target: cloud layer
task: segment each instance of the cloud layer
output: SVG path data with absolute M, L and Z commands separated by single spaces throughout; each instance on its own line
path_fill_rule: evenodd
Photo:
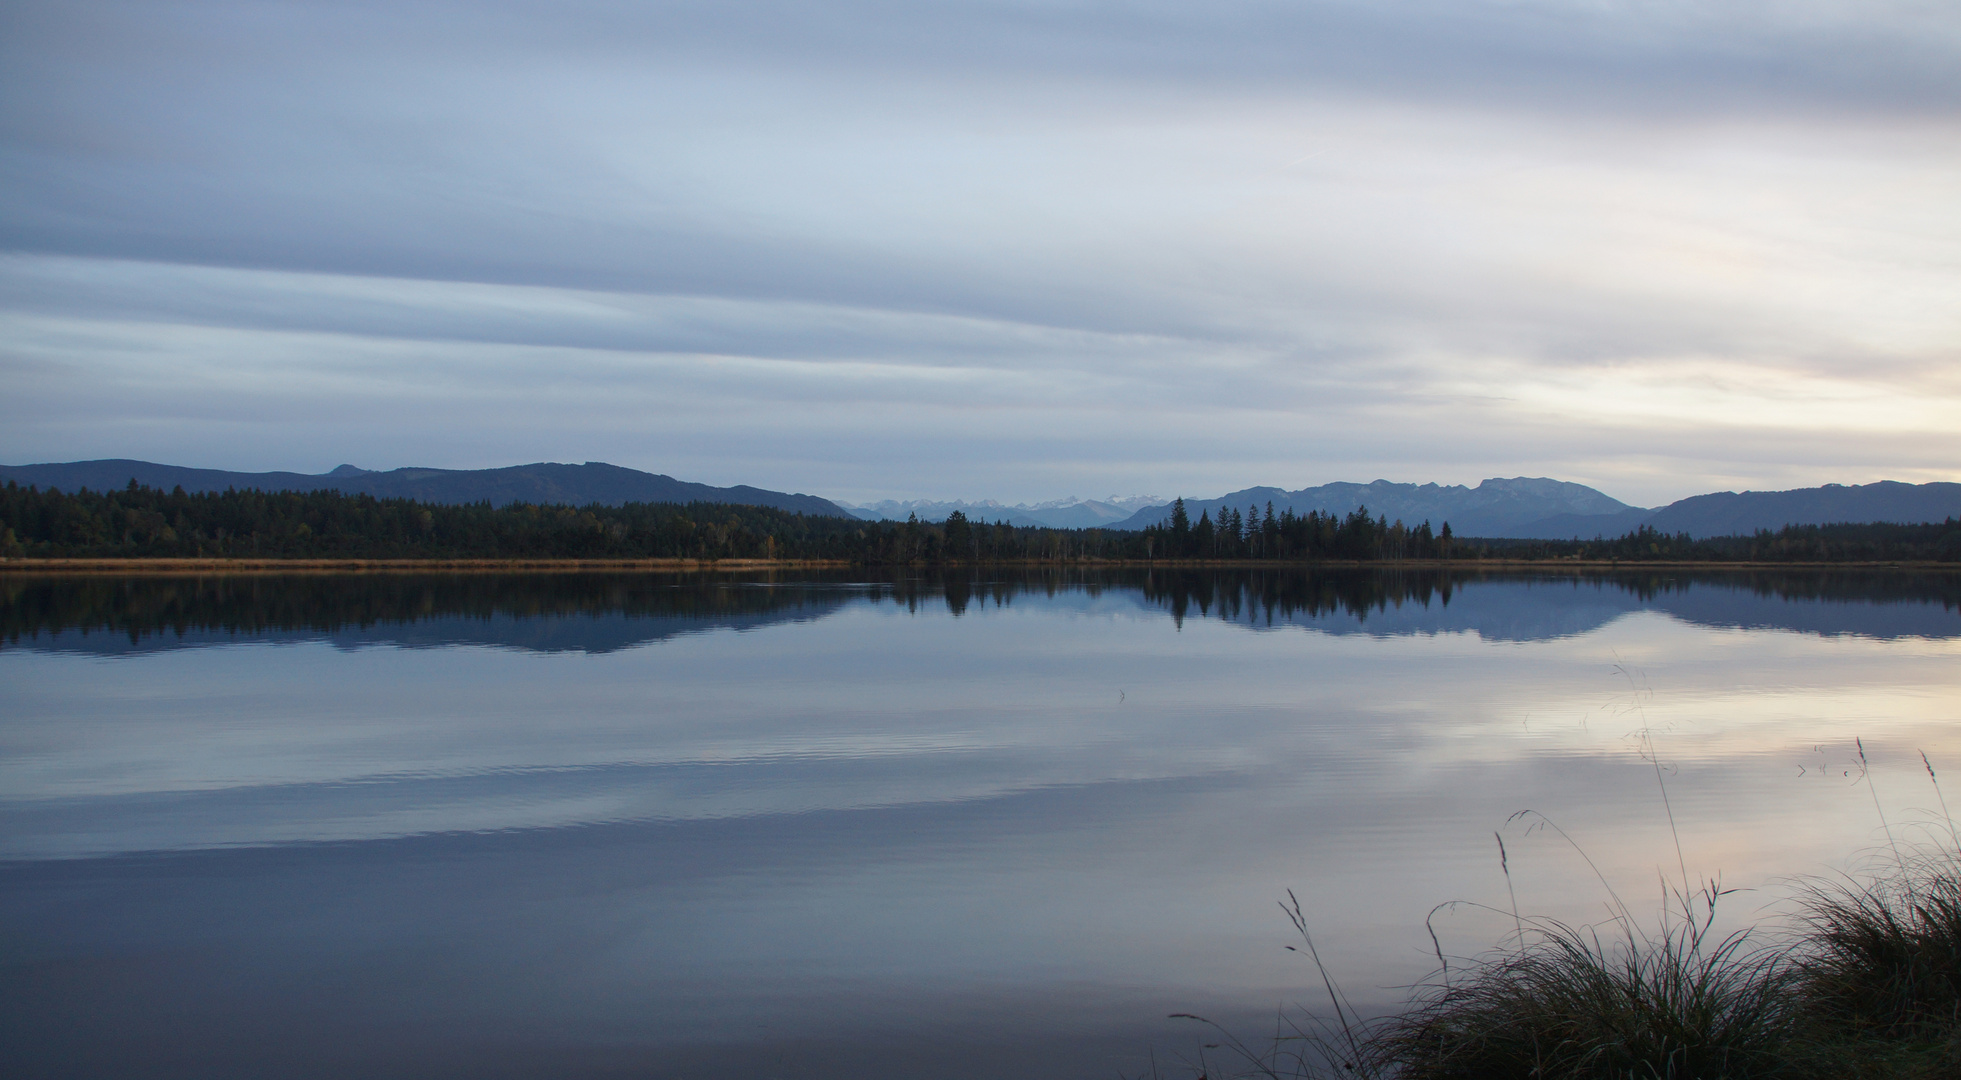
M 1647 505 L 1714 488 L 1961 477 L 1961 18 L 1946 4 L 1080 4 L 19 4 L 7 8 L 0 52 L 0 458 L 13 462 L 121 455 L 249 469 L 603 459 L 714 483 L 752 483 L 858 500 L 890 496 L 1037 498 L 1141 489 L 1207 494 L 1249 484 L 1556 474 Z

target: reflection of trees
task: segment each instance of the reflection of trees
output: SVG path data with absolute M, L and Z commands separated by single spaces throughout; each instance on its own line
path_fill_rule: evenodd
M 1198 617 L 1214 617 L 1235 622 L 1267 623 L 1339 613 L 1365 620 L 1369 614 L 1408 603 L 1449 605 L 1454 590 L 1461 587 L 1465 576 L 1442 571 L 1241 572 L 1159 571 L 1148 575 L 1142 587 L 1145 597 L 1165 607 L 1180 624 L 1195 612 Z
M 1045 568 L 1004 570 L 983 569 L 893 579 L 887 583 L 893 598 L 915 611 L 929 596 L 942 596 L 949 612 L 960 616 L 977 604 L 1005 605 L 1018 595 L 1034 591 L 1051 597 L 1062 591 L 1079 591 L 1092 596 L 1111 590 L 1135 592 L 1181 621 L 1196 615 L 1258 625 L 1339 613 L 1365 622 L 1371 614 L 1411 605 L 1447 608 L 1457 593 L 1484 583 L 1575 584 L 1619 592 L 1644 602 L 1697 590 L 1747 593 L 1766 598 L 1844 603 L 1938 603 L 1948 610 L 1961 609 L 1961 574 L 1939 572 L 1865 571 L 1768 571 L 1482 572 L 1472 569 L 1102 569 Z
M 1645 600 L 1711 586 L 1746 590 L 1764 598 L 1866 603 L 1937 602 L 1950 611 L 1961 606 L 1961 575 L 1950 571 L 1844 570 L 1768 570 L 1697 572 L 1625 572 L 1601 576 Z
M 532 617 L 613 614 L 711 620 L 745 616 L 796 618 L 813 608 L 835 609 L 839 590 L 880 596 L 883 586 L 831 584 L 803 577 L 803 587 L 773 587 L 769 577 L 597 573 L 495 573 L 160 575 L 0 576 L 0 641 L 15 642 L 38 634 L 70 630 L 127 634 L 133 643 L 153 634 L 217 631 L 247 636 L 271 631 L 332 631 L 446 618 Z
M 1555 573 L 1410 570 L 1258 571 L 1157 571 L 1144 576 L 1144 596 L 1167 609 L 1178 622 L 1193 614 L 1249 624 L 1284 622 L 1294 618 L 1341 614 L 1365 621 L 1370 614 L 1411 605 L 1448 607 L 1454 593 L 1469 586 L 1507 582 L 1537 584 L 1568 582 L 1621 591 L 1643 602 L 1697 590 L 1741 591 L 1765 598 L 1843 603 L 1938 603 L 1948 610 L 1961 609 L 1961 574 L 1934 572 L 1864 571 L 1654 571 Z
M 1006 606 L 1022 595 L 1130 593 L 1182 620 L 1208 617 L 1255 625 L 1337 614 L 1359 619 L 1405 605 L 1446 608 L 1464 588 L 1497 583 L 1573 583 L 1622 592 L 1643 602 L 1701 590 L 1833 603 L 1938 603 L 1948 610 L 1961 609 L 1961 575 L 1934 572 L 1836 571 L 1481 573 L 1473 570 L 1059 569 L 980 569 L 869 580 L 853 573 L 756 574 L 611 572 L 119 575 L 0 574 L 0 641 L 13 642 L 57 631 L 110 632 L 138 640 L 155 634 L 217 631 L 241 635 L 279 631 L 327 632 L 441 618 L 520 618 L 606 614 L 703 620 L 806 617 L 850 599 L 891 600 L 915 612 L 942 604 L 956 617 L 982 606 Z

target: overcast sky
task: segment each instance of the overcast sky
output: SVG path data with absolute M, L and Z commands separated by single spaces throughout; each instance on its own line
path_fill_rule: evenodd
M 124 457 L 245 470 L 602 460 L 716 484 L 749 483 L 846 499 L 1220 493 L 1243 485 L 1553 475 L 1647 506 L 1710 490 L 1961 478 L 1961 6 L 1951 0 L 1234 2 L 894 2 L 210 3 L 0 0 L 0 463 Z

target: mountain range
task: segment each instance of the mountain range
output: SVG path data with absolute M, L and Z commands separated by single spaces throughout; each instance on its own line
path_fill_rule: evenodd
M 436 504 L 462 504 L 487 501 L 500 506 L 517 502 L 577 505 L 619 505 L 629 502 L 715 502 L 762 506 L 832 518 L 852 516 L 834 502 L 811 495 L 785 493 L 747 486 L 715 487 L 598 462 L 579 464 L 541 463 L 485 470 L 411 468 L 375 472 L 344 464 L 323 475 L 282 472 L 250 473 L 180 467 L 132 460 L 110 460 L 0 467 L 0 479 L 66 491 L 84 487 L 98 491 L 121 489 L 131 481 L 166 490 L 181 486 L 188 492 L 221 492 L 228 488 L 303 491 L 328 489 L 387 498 L 408 498 Z
M 922 521 L 943 521 L 956 510 L 975 521 L 1002 522 L 1022 527 L 1077 528 L 1115 527 L 1142 509 L 1167 504 L 1163 498 L 1152 496 L 1112 496 L 1105 500 L 1086 500 L 1073 497 L 1041 503 L 1008 505 L 995 500 L 978 501 L 888 500 L 866 505 L 839 503 L 856 516 L 866 520 L 903 520 L 915 514 Z
M 1654 509 L 1630 506 L 1587 486 L 1544 478 L 1487 479 L 1476 487 L 1402 484 L 1381 480 L 1368 484 L 1334 483 L 1291 492 L 1271 487 L 1246 488 L 1215 499 L 1185 499 L 1186 511 L 1195 521 L 1202 511 L 1215 517 L 1222 508 L 1263 510 L 1270 501 L 1276 513 L 1290 507 L 1299 515 L 1313 510 L 1343 515 L 1365 505 L 1370 513 L 1414 525 L 1426 520 L 1438 527 L 1448 521 L 1457 536 L 1530 539 L 1618 537 L 1645 525 L 1669 534 L 1687 533 L 1696 538 L 1744 534 L 1792 525 L 1883 522 L 1922 523 L 1961 515 L 1961 484 L 1937 482 L 1916 485 L 1890 481 L 1854 486 L 1836 485 L 1772 492 L 1723 492 L 1694 496 Z M 1169 519 L 1169 505 L 1145 508 L 1111 528 L 1140 529 Z
M 1821 487 L 1767 492 L 1726 492 L 1689 497 L 1658 509 L 1645 523 L 1665 533 L 1687 532 L 1696 537 L 1747 534 L 1761 528 L 1778 528 L 1786 524 L 1814 524 L 1880 522 L 1916 523 L 1941 521 L 1961 515 L 1961 483 L 1932 482 L 1915 485 L 1889 480 L 1863 485 L 1825 485 Z
M 764 506 L 814 515 L 879 520 L 943 521 L 955 509 L 976 520 L 1027 526 L 1137 530 L 1169 519 L 1170 503 L 1148 496 L 1008 505 L 993 501 L 890 500 L 859 506 L 743 485 L 720 488 L 598 462 L 579 464 L 541 463 L 485 470 L 414 468 L 372 471 L 345 464 L 325 474 L 232 472 L 113 459 L 0 467 L 0 479 L 65 491 L 119 489 L 131 482 L 195 492 L 240 489 L 309 491 L 327 489 L 443 504 L 523 502 L 572 505 L 702 501 Z M 1659 508 L 1632 507 L 1586 485 L 1543 478 L 1489 478 L 1476 486 L 1394 483 L 1333 483 L 1291 491 L 1276 487 L 1248 487 L 1217 498 L 1184 500 L 1191 519 L 1227 508 L 1264 514 L 1266 508 L 1345 515 L 1365 505 L 1370 513 L 1414 525 L 1427 520 L 1436 528 L 1448 521 L 1456 536 L 1531 539 L 1617 537 L 1642 526 L 1701 537 L 1743 534 L 1795 524 L 1941 521 L 1961 514 L 1961 484 L 1880 482 L 1765 492 L 1722 492 L 1693 496 Z
M 1276 487 L 1250 487 L 1213 499 L 1185 499 L 1186 510 L 1195 522 L 1203 511 L 1216 520 L 1219 510 L 1230 507 L 1245 514 L 1250 506 L 1263 511 L 1270 502 L 1276 514 L 1291 508 L 1297 515 L 1315 511 L 1343 516 L 1362 506 L 1372 514 L 1414 525 L 1426 520 L 1439 528 L 1448 521 L 1456 535 L 1502 537 L 1538 536 L 1533 527 L 1546 519 L 1571 516 L 1602 522 L 1645 512 L 1584 485 L 1542 478 L 1487 479 L 1477 486 L 1393 483 L 1382 479 L 1366 484 L 1337 482 L 1290 492 Z M 1143 509 L 1115 527 L 1139 529 L 1168 519 L 1169 506 Z M 1630 523 L 1619 534 L 1636 527 Z

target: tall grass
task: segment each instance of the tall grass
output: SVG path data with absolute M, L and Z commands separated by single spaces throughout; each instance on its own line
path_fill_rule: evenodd
M 1283 904 L 1325 986 L 1334 1016 L 1307 1016 L 1258 1049 L 1225 1035 L 1209 1046 L 1238 1056 L 1230 1070 L 1208 1061 L 1196 1070 L 1210 1080 L 1231 1076 L 1299 1080 L 1362 1076 L 1366 1080 L 1742 1080 L 1845 1077 L 1878 1080 L 1961 1080 L 1961 839 L 1949 817 L 1946 836 L 1922 848 L 1903 848 L 1887 827 L 1893 861 L 1873 874 L 1808 882 L 1800 888 L 1795 917 L 1786 928 L 1715 935 L 1716 911 L 1727 892 L 1711 881 L 1694 890 L 1665 885 L 1661 915 L 1645 925 L 1615 895 L 1608 920 L 1596 926 L 1574 926 L 1506 910 L 1515 930 L 1499 948 L 1478 959 L 1450 961 L 1437 947 L 1438 971 L 1416 988 L 1402 1013 L 1374 1019 L 1358 1018 L 1315 952 L 1298 900 Z
M 1528 922 L 1523 939 L 1451 981 L 1433 981 L 1420 989 L 1408 1012 L 1378 1022 L 1370 1033 L 1367 1060 L 1374 1073 L 1418 1080 L 1476 1080 L 1504 1077 L 1640 1078 L 1644 1080 L 1687 1080 L 1794 1076 L 1784 1051 L 1801 1023 L 1793 999 L 1794 972 L 1778 953 L 1754 947 L 1746 932 L 1710 939 L 1717 890 L 1711 887 L 1700 916 L 1666 918 L 1659 931 L 1645 932 L 1623 913 L 1612 920 L 1607 933 L 1546 920 Z
M 1951 850 L 1917 856 L 1896 874 L 1875 880 L 1842 879 L 1809 885 L 1802 900 L 1803 939 L 1796 966 L 1799 977 L 1798 994 L 1808 1024 L 1823 1047 L 1886 1049 L 1895 1075 L 1961 1077 L 1961 859 Z

